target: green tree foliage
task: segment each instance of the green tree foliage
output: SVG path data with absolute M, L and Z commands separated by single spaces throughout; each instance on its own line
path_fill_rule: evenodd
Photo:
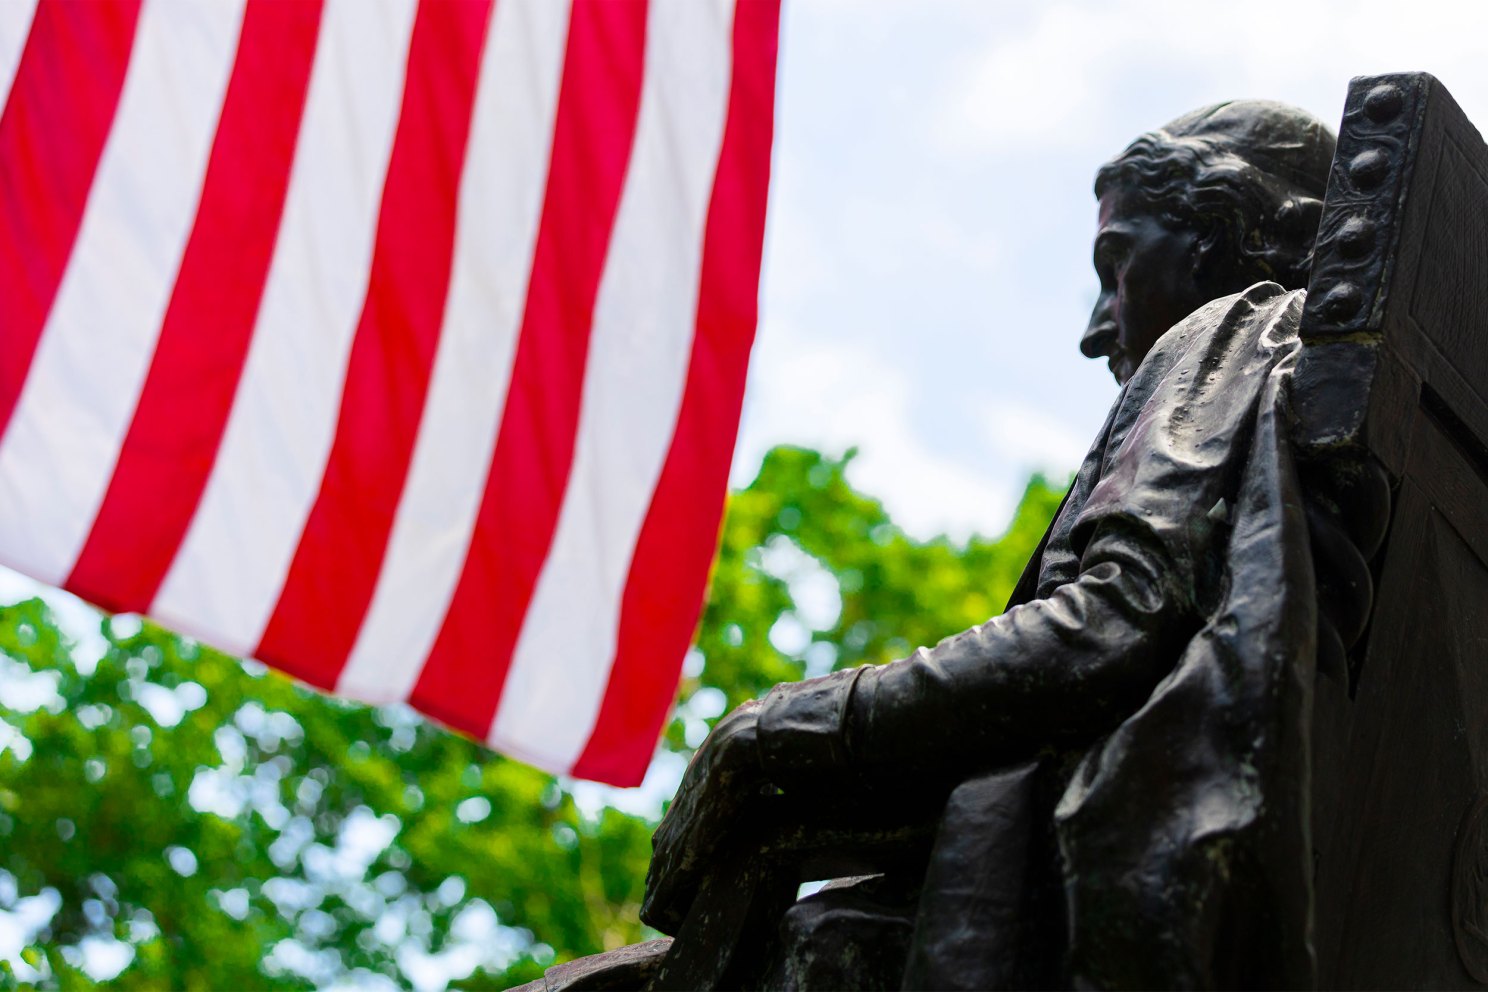
M 442 730 L 402 707 L 370 708 L 329 698 L 130 616 L 63 624 L 46 600 L 35 598 L 0 609 L 0 958 L 0 983 L 86 988 L 103 979 L 124 988 L 301 988 L 333 985 L 498 988 L 535 978 L 553 962 L 644 938 L 637 914 L 657 804 L 637 815 L 615 808 L 622 795 L 551 778 Z M 848 665 L 887 661 L 998 612 L 1059 501 L 1059 490 L 1034 477 L 1006 534 L 996 539 L 913 541 L 893 525 L 878 502 L 852 489 L 844 474 L 849 459 L 780 447 L 767 455 L 755 483 L 731 496 L 709 597 L 676 715 L 663 740 L 662 770 L 676 772 L 724 709 L 782 682 Z

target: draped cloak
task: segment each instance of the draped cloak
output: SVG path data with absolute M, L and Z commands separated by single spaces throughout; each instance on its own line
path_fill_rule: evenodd
M 1313 984 L 1308 727 L 1316 638 L 1316 590 L 1303 503 L 1288 432 L 1288 392 L 1299 351 L 1298 326 L 1305 294 L 1264 282 L 1200 308 L 1163 336 L 1121 393 L 1006 613 L 892 664 L 844 671 L 773 690 L 759 712 L 759 748 L 767 773 L 788 795 L 851 778 L 872 783 L 948 774 L 967 783 L 1056 748 L 1076 758 L 1037 815 L 1052 826 L 1063 919 L 1058 936 L 1069 982 L 1086 987 L 1306 986 Z M 951 960 L 957 941 L 1004 949 L 1006 935 L 925 932 L 930 921 L 974 919 L 946 879 L 978 870 L 953 860 L 981 820 L 957 820 L 947 811 L 920 897 L 918 944 L 932 944 L 937 960 Z M 936 871 L 936 856 L 953 858 L 950 871 Z M 1006 976 L 992 961 L 986 982 Z

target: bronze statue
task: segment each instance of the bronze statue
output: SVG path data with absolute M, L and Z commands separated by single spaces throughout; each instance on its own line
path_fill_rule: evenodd
M 1296 326 L 1335 141 L 1328 129 L 1301 110 L 1251 100 L 1204 108 L 1138 139 L 1097 175 L 1100 218 L 1093 255 L 1102 290 L 1080 348 L 1089 358 L 1105 357 L 1123 389 L 1029 575 L 1031 581 L 1006 614 L 898 662 L 777 686 L 762 703 L 742 706 L 723 720 L 696 756 L 657 835 L 643 919 L 675 932 L 708 872 L 730 870 L 721 853 L 734 850 L 777 790 L 839 804 L 912 781 L 954 787 L 1040 756 L 1063 788 L 1059 822 L 1083 825 L 1083 808 L 1114 788 L 1131 803 L 1171 804 L 1170 816 L 1192 813 L 1208 799 L 1183 787 L 1169 795 L 1145 794 L 1150 768 L 1122 771 L 1113 730 L 1138 735 L 1155 719 L 1130 720 L 1198 652 L 1206 679 L 1222 679 L 1223 662 L 1205 645 L 1236 606 L 1226 593 L 1237 567 L 1236 531 L 1253 515 L 1244 485 L 1263 419 L 1274 418 L 1271 371 L 1285 367 L 1296 348 Z M 1151 920 L 1172 935 L 1154 934 L 1134 977 L 1183 966 L 1196 983 L 1206 980 L 1208 962 L 1166 960 L 1189 949 L 1189 900 L 1177 900 L 1170 920 Z M 1241 857 L 1188 835 L 1167 837 L 1210 870 L 1238 870 Z M 1216 759 L 1195 772 L 1201 788 L 1232 787 L 1239 772 Z M 1076 928 L 1074 979 L 1107 979 L 1081 962 L 1087 939 L 1111 940 Z M 1194 704 L 1218 711 L 1240 687 L 1219 684 L 1199 692 Z M 1239 832 L 1253 811 L 1213 810 L 1222 832 Z M 911 884 L 910 915 L 923 916 L 940 894 Z M 1057 981 L 1053 961 L 1014 974 Z M 1160 735 L 1175 748 L 1196 743 L 1165 723 Z M 1258 805 L 1266 798 L 1268 769 L 1251 770 Z M 1264 610 L 1274 614 L 1285 588 L 1267 589 Z M 933 969 L 918 979 L 931 987 L 952 978 Z M 1163 865 L 1176 885 L 1189 869 Z M 1001 947 L 995 967 L 1008 967 L 1011 949 Z M 1023 861 L 1026 851 L 987 854 Z M 1060 842 L 1085 842 L 1073 827 Z M 1296 630 L 1296 648 L 1312 633 Z
M 1488 684 L 1480 659 L 1488 622 L 1488 241 L 1488 149 L 1435 79 L 1418 73 L 1355 80 L 1338 138 L 1303 111 L 1251 100 L 1206 107 L 1139 138 L 1099 171 L 1095 263 L 1102 290 L 1080 348 L 1107 361 L 1123 389 L 1005 613 L 903 660 L 782 686 L 726 716 L 696 755 L 657 834 L 642 919 L 675 937 L 551 969 L 544 987 L 964 988 L 1381 985 L 1465 986 L 1488 975 L 1488 942 L 1478 925 L 1488 805 Z M 801 900 L 796 884 L 810 878 L 839 880 Z

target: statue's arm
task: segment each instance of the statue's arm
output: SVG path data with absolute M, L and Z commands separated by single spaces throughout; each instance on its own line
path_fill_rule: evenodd
M 1117 518 L 1101 525 L 1084 550 L 1079 577 L 1050 594 L 891 664 L 834 673 L 821 679 L 778 686 L 765 700 L 759 714 L 759 752 L 766 776 L 784 788 L 831 768 L 950 771 L 958 764 L 996 763 L 1050 744 L 1086 739 L 1112 727 L 1136 709 L 1172 666 L 1176 648 L 1196 630 L 1190 582 L 1170 560 L 1156 540 L 1134 523 Z
M 1127 500 L 1107 500 L 1093 510 L 1089 498 L 1074 521 L 1069 544 L 1079 554 L 1070 579 L 1045 595 L 908 658 L 775 687 L 760 704 L 745 704 L 723 719 L 694 757 L 655 838 L 642 916 L 650 925 L 671 933 L 681 926 L 703 877 L 720 870 L 731 871 L 741 849 L 764 840 L 754 834 L 767 807 L 784 811 L 796 797 L 808 806 L 840 811 L 882 784 L 899 794 L 906 786 L 937 786 L 980 769 L 1015 761 L 1045 745 L 1088 740 L 1113 727 L 1140 706 L 1172 666 L 1180 645 L 1198 629 L 1192 554 L 1170 553 L 1174 535 L 1181 537 L 1201 530 L 1189 518 L 1193 506 L 1210 505 L 1208 486 L 1188 486 L 1180 503 L 1165 506 L 1171 524 L 1164 542 L 1148 521 L 1168 518 L 1131 510 Z M 785 792 L 786 807 L 774 798 L 774 788 Z

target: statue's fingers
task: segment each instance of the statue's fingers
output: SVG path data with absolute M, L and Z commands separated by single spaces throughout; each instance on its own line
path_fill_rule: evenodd
M 696 808 L 692 791 L 680 790 L 655 831 L 652 838 L 653 852 L 653 863 L 667 851 L 676 847 L 682 838 L 692 831 Z
M 674 933 L 685 916 L 687 906 L 676 907 L 679 897 L 678 893 L 686 888 L 688 872 L 684 862 L 690 846 L 689 837 L 693 832 L 692 804 L 685 793 L 674 803 L 653 836 L 653 853 L 646 880 L 646 890 L 642 905 L 641 917 L 644 922 L 665 933 Z
M 642 922 L 663 933 L 675 936 L 680 930 L 690 909 L 697 887 L 693 874 L 682 869 L 680 865 L 659 869 L 654 860 L 652 873 L 648 873 L 647 886 L 639 914 Z
M 707 787 L 696 789 L 682 789 L 653 837 L 653 855 L 647 878 L 646 894 L 643 900 L 641 919 L 661 932 L 675 934 L 685 920 L 704 874 L 714 862 L 714 856 L 726 826 L 719 817 L 727 805 Z

